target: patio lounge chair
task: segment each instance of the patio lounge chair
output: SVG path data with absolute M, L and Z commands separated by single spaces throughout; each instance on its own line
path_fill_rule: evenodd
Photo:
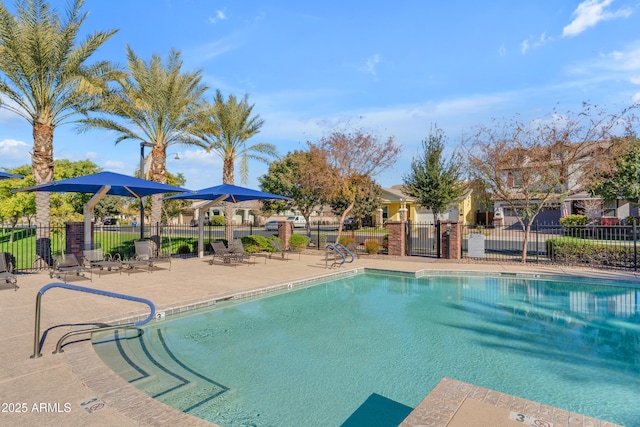
M 254 256 L 256 258 L 253 254 L 247 253 L 240 239 L 235 239 L 232 244 L 229 250 L 232 254 L 238 255 L 240 261 L 247 261 L 247 263 L 251 263 L 251 256 Z
M 212 242 L 211 245 L 213 252 L 212 259 L 209 260 L 209 264 L 213 265 L 216 258 L 221 259 L 225 263 L 238 262 L 242 260 L 243 256 L 242 254 L 232 252 L 231 250 L 226 247 L 222 241 L 218 241 L 216 242 Z
M 288 260 L 289 258 L 290 250 L 284 248 L 284 243 L 279 239 L 272 239 L 271 242 L 274 252 L 274 256 L 277 252 L 278 253 L 280 254 L 280 258 L 284 260 Z
M 169 270 L 171 270 L 171 257 L 167 257 L 159 256 L 155 243 L 151 240 L 138 240 L 134 242 L 135 248 L 135 252 L 134 261 L 129 263 L 135 266 L 136 265 L 142 265 L 145 263 L 149 266 L 149 271 L 159 263 L 169 263 Z
M 89 267 L 98 269 L 99 277 L 102 271 L 116 271 L 121 272 L 123 265 L 120 255 L 116 253 L 114 257 L 110 253 L 104 254 L 102 249 L 98 248 L 98 249 L 87 250 L 83 251 L 83 256 L 85 261 Z
M 14 290 L 18 291 L 16 290 L 20 287 L 17 284 L 17 279 L 13 272 L 13 267 L 10 261 L 7 261 L 6 256 L 3 251 L 0 255 L 0 280 L 4 280 L 5 282 L 14 286 Z
M 89 273 L 89 278 L 92 282 L 92 269 L 80 263 L 74 254 L 55 255 L 53 266 L 50 271 L 50 277 L 52 278 L 56 277 L 63 280 L 66 284 L 67 280 L 67 276 L 70 274 L 78 276 L 86 277 L 85 273 Z

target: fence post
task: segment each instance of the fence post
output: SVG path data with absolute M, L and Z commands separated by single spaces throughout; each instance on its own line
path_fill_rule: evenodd
M 436 246 L 437 258 L 442 258 L 441 253 L 441 224 L 439 220 L 438 220 L 435 225 L 435 230 L 434 239 L 436 243 Z
M 634 272 L 638 271 L 637 270 L 637 226 L 635 220 L 633 223 L 634 247 Z
M 538 227 L 538 222 L 536 219 L 536 263 L 537 265 L 540 261 L 540 257 L 538 255 L 540 252 L 540 241 L 538 238 L 539 233 L 540 235 L 540 231 Z
M 412 223 L 410 219 L 408 219 L 406 225 L 407 223 L 406 236 L 406 242 L 405 254 L 410 257 L 413 253 L 412 248 L 412 238 L 411 233 Z

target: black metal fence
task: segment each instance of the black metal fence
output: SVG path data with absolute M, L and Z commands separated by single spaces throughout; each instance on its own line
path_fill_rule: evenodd
M 534 223 L 525 245 L 525 232 L 519 225 L 511 226 L 461 225 L 461 256 L 468 259 L 521 262 L 526 248 L 526 262 L 632 269 L 637 270 L 638 263 L 637 245 L 640 231 L 636 225 L 596 225 L 563 227 L 558 224 L 542 224 Z M 26 271 L 48 267 L 36 254 L 36 227 L 0 228 L 0 251 L 9 253 L 15 269 Z M 198 228 L 185 225 L 163 225 L 158 224 L 147 227 L 145 238 L 157 239 L 163 255 L 187 257 L 196 256 L 198 249 Z M 450 258 L 451 254 L 443 253 L 439 224 L 408 222 L 406 255 L 435 258 Z M 118 253 L 126 260 L 135 254 L 134 243 L 140 236 L 139 229 L 131 226 L 115 226 L 96 226 L 93 231 L 93 247 L 100 247 L 107 253 Z M 346 245 L 351 243 L 358 254 L 387 254 L 388 233 L 386 227 L 348 227 L 341 229 L 341 242 Z M 204 249 L 208 253 L 210 242 L 240 238 L 251 235 L 269 236 L 277 235 L 277 231 L 250 225 L 234 225 L 230 226 L 206 226 L 204 232 Z M 313 224 L 309 232 L 304 228 L 295 228 L 294 233 L 309 235 L 309 249 L 324 250 L 326 244 L 335 242 L 338 235 L 338 224 Z M 50 227 L 38 230 L 50 236 L 51 256 L 68 251 L 66 227 Z
M 607 226 L 601 225 L 593 225 L 564 227 L 558 224 L 547 224 L 533 223 L 528 237 L 520 225 L 511 226 L 487 227 L 466 225 L 462 227 L 462 257 L 504 261 L 521 261 L 570 265 L 632 269 L 637 270 L 638 265 L 637 252 L 639 231 L 636 224 Z

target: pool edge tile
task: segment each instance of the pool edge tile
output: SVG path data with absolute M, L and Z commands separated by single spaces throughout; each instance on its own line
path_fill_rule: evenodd
M 482 412 L 484 407 L 487 413 L 491 412 L 493 416 L 503 417 L 500 425 L 509 426 L 522 426 L 523 424 L 508 418 L 510 412 L 520 412 L 533 417 L 540 417 L 547 421 L 553 422 L 556 427 L 567 426 L 577 426 L 584 427 L 593 426 L 624 427 L 613 423 L 588 417 L 510 395 L 449 378 L 443 378 L 434 388 L 400 425 L 400 427 L 429 427 L 486 426 L 485 417 L 478 413 L 474 418 L 477 422 L 470 419 L 468 413 L 463 410 L 465 405 L 474 407 L 474 412 Z

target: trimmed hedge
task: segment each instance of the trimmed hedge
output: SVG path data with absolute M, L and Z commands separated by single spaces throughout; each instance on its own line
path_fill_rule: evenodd
M 611 266 L 626 266 L 633 265 L 634 261 L 634 250 L 633 246 L 614 246 L 588 240 L 569 237 L 547 239 L 546 244 L 547 254 L 552 261 L 567 263 L 574 263 L 598 265 Z
M 251 235 L 240 238 L 247 253 L 268 252 L 273 252 L 273 248 L 270 240 L 266 237 L 259 235 Z
M 220 215 L 213 215 L 215 216 L 211 216 L 209 220 L 209 225 L 212 226 L 221 226 L 225 225 L 225 223 L 224 216 Z
M 304 251 L 308 244 L 309 240 L 306 236 L 298 234 L 292 234 L 289 239 L 289 244 L 292 250 L 296 252 L 300 252 Z

